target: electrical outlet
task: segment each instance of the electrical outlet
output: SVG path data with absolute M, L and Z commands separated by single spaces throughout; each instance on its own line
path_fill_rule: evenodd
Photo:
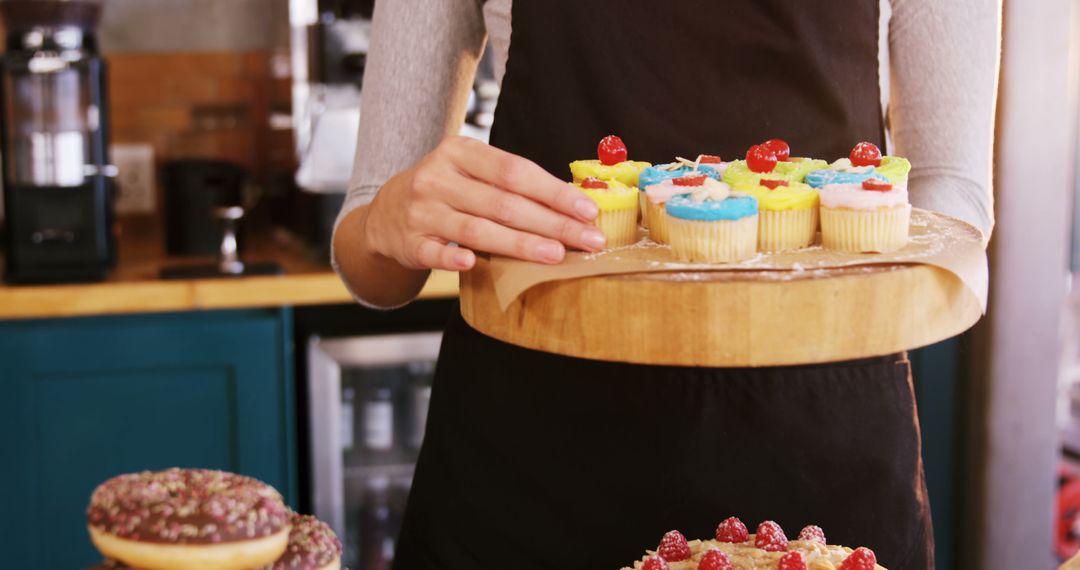
M 118 170 L 117 185 L 118 189 L 115 209 L 118 214 L 145 214 L 154 212 L 156 200 L 156 181 L 153 145 L 143 143 L 135 144 L 115 144 L 110 147 L 111 158 Z

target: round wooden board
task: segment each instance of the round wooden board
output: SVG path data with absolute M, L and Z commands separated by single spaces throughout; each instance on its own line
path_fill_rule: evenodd
M 543 283 L 526 290 L 504 311 L 500 312 L 487 259 L 478 259 L 474 270 L 461 274 L 461 308 L 464 319 L 479 332 L 518 346 L 582 358 L 643 364 L 724 367 L 755 367 L 830 362 L 890 354 L 931 344 L 963 332 L 981 317 L 980 305 L 968 288 L 952 273 L 931 265 L 871 265 L 804 272 L 778 271 L 721 271 L 608 275 Z

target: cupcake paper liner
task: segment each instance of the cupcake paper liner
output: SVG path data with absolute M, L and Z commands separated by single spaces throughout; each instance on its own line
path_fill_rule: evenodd
M 735 220 L 724 220 L 708 221 L 688 220 L 666 216 L 673 254 L 679 261 L 694 263 L 718 263 L 739 261 L 753 257 L 756 252 L 758 225 L 758 214 Z
M 648 227 L 650 231 L 650 238 L 657 243 L 664 244 L 670 243 L 670 234 L 668 218 L 665 209 L 665 204 L 654 204 L 651 200 L 646 200 L 646 216 L 649 221 Z
M 768 252 L 776 252 L 803 248 L 811 245 L 814 241 L 818 223 L 818 207 L 787 210 L 760 210 L 757 247 L 759 251 Z
M 607 239 L 606 248 L 620 247 L 633 244 L 638 241 L 638 208 L 636 207 L 619 210 L 601 211 L 594 223 Z
M 827 249 L 856 253 L 863 252 L 885 253 L 900 249 L 907 243 L 911 209 L 910 203 L 900 206 L 879 208 L 871 210 L 856 210 L 841 208 L 821 208 L 822 244 Z

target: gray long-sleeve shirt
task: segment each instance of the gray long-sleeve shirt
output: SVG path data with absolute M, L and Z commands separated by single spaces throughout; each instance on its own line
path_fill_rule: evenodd
M 909 179 L 909 191 L 913 205 L 951 215 L 977 225 L 988 237 L 993 226 L 992 151 L 1000 43 L 1000 0 L 881 0 L 880 58 L 882 95 L 892 154 L 908 157 L 914 166 Z M 510 44 L 512 0 L 391 0 L 377 3 L 366 73 L 354 175 L 341 216 L 370 201 L 387 179 L 417 162 L 443 139 L 460 131 L 476 66 L 487 38 L 494 55 L 497 80 L 501 81 Z

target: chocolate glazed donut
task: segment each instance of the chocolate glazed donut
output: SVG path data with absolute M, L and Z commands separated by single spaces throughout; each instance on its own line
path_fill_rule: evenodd
M 107 558 L 120 561 L 134 568 L 152 568 L 156 570 L 248 570 L 272 564 L 285 552 L 291 528 L 289 511 L 276 491 L 271 487 L 254 479 L 220 471 L 171 469 L 166 471 L 122 475 L 105 482 L 95 490 L 87 513 L 88 527 L 93 543 Z

